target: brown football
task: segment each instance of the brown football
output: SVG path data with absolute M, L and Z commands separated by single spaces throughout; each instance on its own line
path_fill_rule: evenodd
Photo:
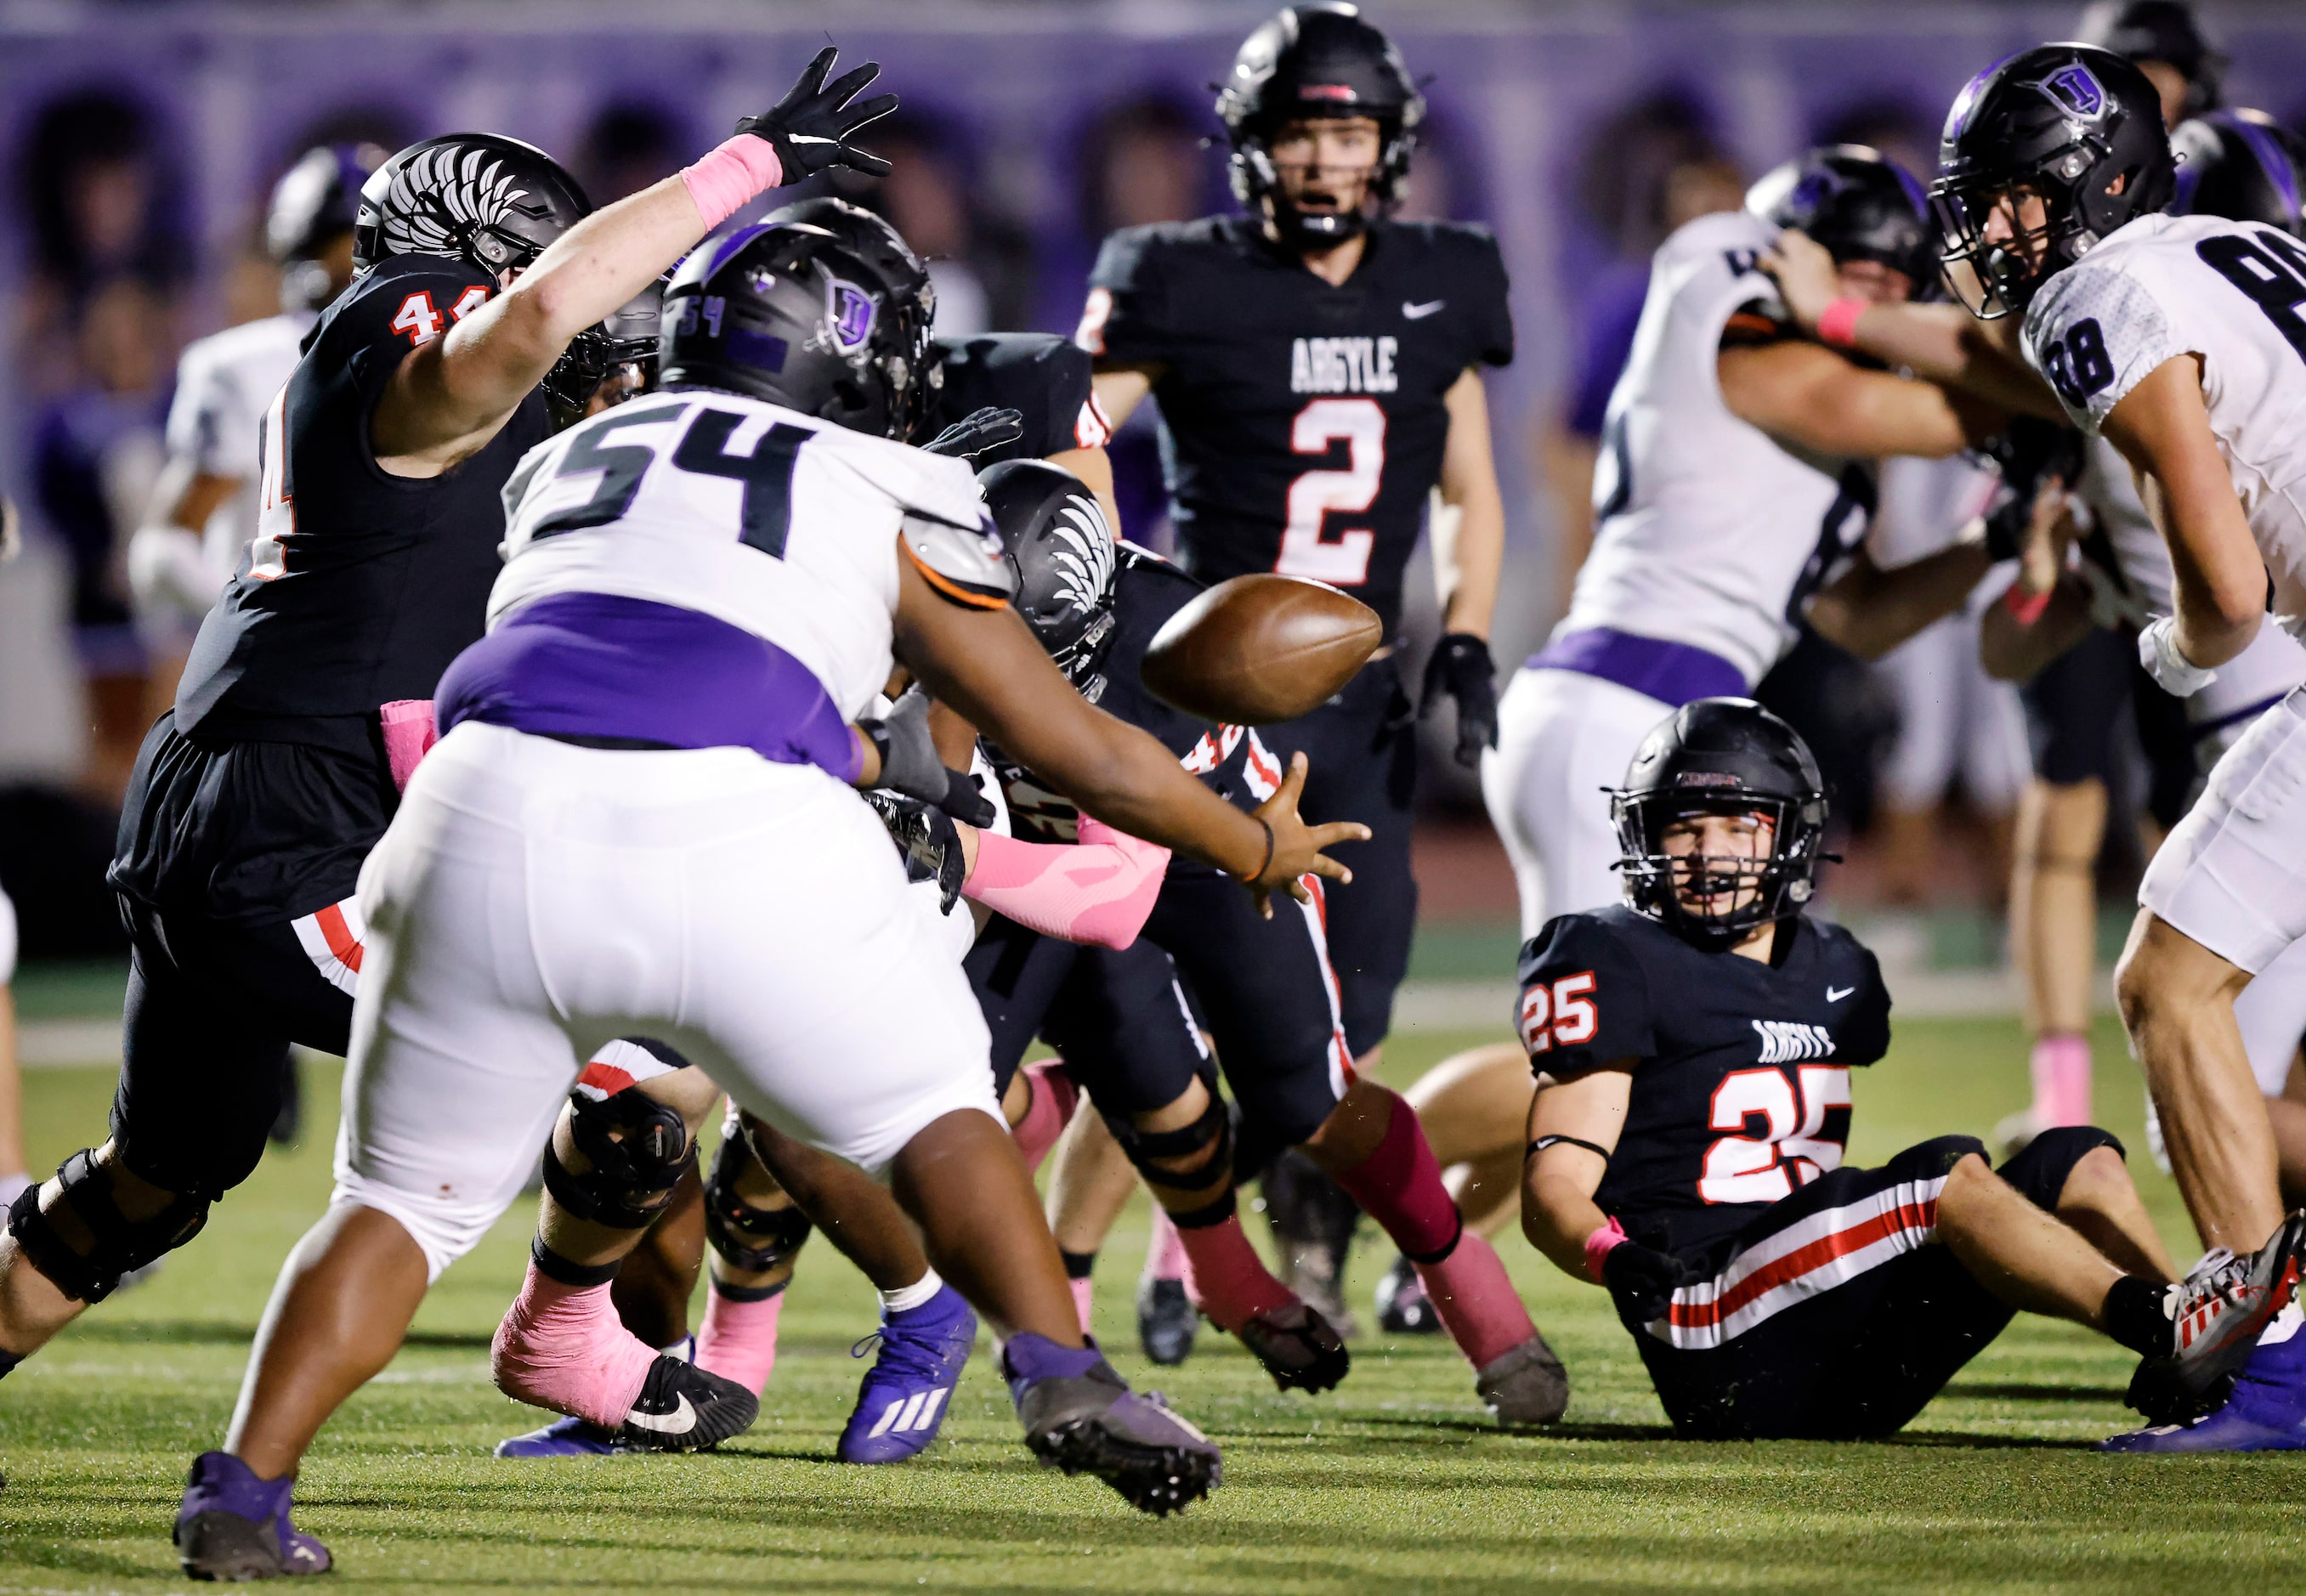
M 1339 692 L 1383 641 L 1383 627 L 1377 612 L 1331 585 L 1277 573 L 1231 577 L 1198 595 L 1159 628 L 1140 667 L 1143 684 L 1157 697 L 1187 713 L 1224 723 L 1258 726 L 1298 719 Z

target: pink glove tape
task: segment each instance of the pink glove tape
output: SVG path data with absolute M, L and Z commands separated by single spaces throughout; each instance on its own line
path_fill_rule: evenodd
M 708 230 L 715 227 L 754 197 L 781 183 L 781 166 L 770 142 L 749 132 L 734 136 L 679 173 Z
M 1078 846 L 1027 843 L 990 831 L 979 833 L 976 866 L 962 888 L 963 895 L 1032 929 L 1064 940 L 1119 950 L 1132 944 L 1153 909 L 1170 855 L 1166 849 L 1120 833 L 1083 814 Z
M 390 774 L 397 789 L 404 792 L 421 758 L 438 740 L 433 700 L 400 700 L 384 704 L 380 710 L 383 738 Z
M 1586 1272 L 1590 1279 L 1597 1284 L 1604 1284 L 1603 1264 L 1610 1252 L 1628 1239 L 1617 1218 L 1611 1217 L 1606 1225 L 1594 1230 L 1586 1239 L 1584 1249 Z

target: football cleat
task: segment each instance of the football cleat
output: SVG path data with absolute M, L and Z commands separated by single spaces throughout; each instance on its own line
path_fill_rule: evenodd
M 2229 1377 L 2249 1359 L 2265 1328 L 2293 1302 L 2306 1259 L 2306 1209 L 2291 1215 L 2262 1248 L 2249 1258 L 2238 1258 L 2222 1247 L 2204 1256 L 2181 1282 L 2165 1291 L 2164 1310 L 2170 1320 L 2171 1349 L 2166 1354 L 2142 1361 L 2127 1398 L 2135 1409 L 2161 1424 L 2182 1423 L 2225 1404 Z
M 974 1314 L 954 1289 L 945 1284 L 926 1304 L 885 1317 L 881 1328 L 859 1341 L 850 1351 L 858 1358 L 877 1344 L 878 1356 L 861 1381 L 857 1403 L 835 1450 L 845 1464 L 875 1464 L 900 1462 L 916 1455 L 934 1442 L 946 1413 L 950 1398 L 973 1347 L 978 1325 Z
M 2306 1450 L 2306 1319 L 2293 1307 L 2264 1333 L 2283 1337 L 2279 1342 L 2261 1339 L 2232 1382 L 2232 1395 L 2214 1412 L 2189 1421 L 2164 1423 L 2113 1437 L 2100 1444 L 2100 1451 L 2124 1454 L 2169 1454 Z
M 612 1438 L 620 1447 L 643 1451 L 685 1451 L 708 1448 L 744 1432 L 758 1416 L 758 1396 L 745 1387 L 688 1362 L 673 1353 L 661 1353 L 653 1362 L 641 1394 Z
M 1439 1313 L 1427 1293 L 1413 1262 L 1405 1256 L 1398 1257 L 1375 1289 L 1374 1301 L 1379 1327 L 1390 1333 L 1403 1335 L 1429 1335 L 1440 1333 L 1444 1327 Z
M 1502 1425 L 1519 1426 L 1550 1424 L 1561 1418 L 1567 1405 L 1569 1388 L 1566 1370 L 1541 1336 L 1533 1335 L 1530 1339 L 1505 1353 L 1477 1371 L 1476 1394 Z
M 495 1457 L 515 1459 L 629 1454 L 635 1448 L 620 1441 L 617 1433 L 581 1418 L 565 1416 L 542 1428 L 499 1441 L 494 1449 Z
M 184 1573 L 193 1579 L 234 1581 L 326 1573 L 333 1564 L 331 1555 L 317 1539 L 296 1530 L 289 1521 L 294 1476 L 269 1481 L 258 1478 L 240 1458 L 218 1450 L 198 1456 L 192 1466 L 173 1534 Z
M 1351 1246 L 1362 1215 L 1355 1201 L 1300 1151 L 1292 1148 L 1277 1156 L 1260 1179 L 1265 1212 L 1275 1235 L 1283 1266 L 1279 1276 L 1294 1294 L 1319 1311 L 1342 1336 L 1355 1336 L 1359 1329 L 1344 1297 L 1344 1278 Z
M 1296 1389 L 1316 1394 L 1337 1387 L 1350 1370 L 1350 1355 L 1334 1328 L 1316 1310 L 1301 1302 L 1267 1314 L 1255 1315 L 1243 1324 L 1238 1336 L 1282 1390 Z
M 1137 1320 L 1142 1350 L 1150 1361 L 1164 1367 L 1181 1365 L 1192 1353 L 1200 1319 L 1181 1279 L 1156 1277 L 1140 1280 L 1136 1301 Z
M 1011 1337 L 1003 1351 L 1002 1368 L 1025 1431 L 1026 1445 L 1046 1464 L 1072 1474 L 1094 1473 L 1140 1510 L 1164 1516 L 1205 1496 L 1221 1481 L 1221 1458 L 1217 1446 L 1193 1425 L 1171 1411 L 1158 1394 L 1134 1394 L 1092 1345 L 1068 1349 L 1033 1333 Z

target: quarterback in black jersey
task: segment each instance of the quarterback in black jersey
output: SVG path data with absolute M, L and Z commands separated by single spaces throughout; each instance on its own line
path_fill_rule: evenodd
M 1523 949 L 1519 1028 L 1537 1077 L 1522 1191 L 1525 1232 L 1559 1267 L 1607 1286 L 1677 1431 L 1690 1438 L 1878 1438 L 1901 1428 L 2021 1309 L 2084 1323 L 2142 1354 L 2131 1400 L 2157 1415 L 2178 1415 L 2215 1390 L 2244 1359 L 2294 1284 L 2295 1225 L 2265 1254 L 2181 1285 L 2129 1179 L 2118 1140 L 2090 1126 L 2048 1130 L 1995 1173 L 1976 1139 L 1949 1135 L 1906 1149 L 1875 1170 L 1841 1167 L 1851 1109 L 1849 1070 L 1879 1061 L 1889 1045 L 1889 999 L 1874 957 L 1846 931 L 1805 917 L 1826 807 L 1814 761 L 1792 729 L 1748 700 L 1712 698 L 1684 705 L 1646 738 L 1613 802 L 1625 849 L 1626 904 L 1554 918 Z
M 1116 426 L 1150 393 L 1160 406 L 1180 565 L 1204 582 L 1272 570 L 1334 584 L 1371 604 L 1396 634 L 1404 571 L 1437 488 L 1436 549 L 1445 635 L 1426 671 L 1424 705 L 1448 692 L 1458 703 L 1458 759 L 1470 766 L 1495 738 L 1493 671 L 1486 646 L 1504 534 L 1480 368 L 1509 361 L 1514 348 L 1505 271 L 1494 240 L 1473 226 L 1394 222 L 1384 216 L 1405 172 L 1424 104 L 1392 43 L 1346 4 L 1316 4 L 1285 10 L 1246 41 L 1217 104 L 1230 137 L 1234 188 L 1248 214 L 1125 229 L 1105 241 L 1078 337 L 1097 360 L 1097 397 Z M 1331 704 L 1272 734 L 1277 753 L 1309 752 L 1308 816 L 1365 822 L 1375 838 L 1354 855 L 1354 883 L 1331 895 L 1329 927 L 1349 1046 L 1364 1063 L 1383 1040 L 1407 960 L 1416 904 L 1408 852 L 1415 751 L 1398 663 L 1388 646 Z

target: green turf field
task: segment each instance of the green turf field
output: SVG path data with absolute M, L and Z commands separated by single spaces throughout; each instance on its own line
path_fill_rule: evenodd
M 1226 1446 L 1226 1484 L 1177 1521 L 1141 1519 L 1098 1484 L 1040 1472 L 1018 1445 L 1006 1396 L 982 1355 L 970 1368 L 938 1447 L 910 1465 L 872 1471 L 829 1462 L 859 1370 L 845 1353 L 874 1320 L 870 1288 L 820 1241 L 807 1254 L 784 1317 L 781 1354 L 756 1429 L 714 1455 L 508 1464 L 487 1455 L 496 1438 L 539 1421 L 489 1386 L 486 1343 L 519 1277 L 530 1215 L 517 1210 L 432 1295 L 414 1345 L 323 1434 L 300 1483 L 300 1523 L 332 1545 L 342 1583 L 408 1592 L 692 1589 L 806 1592 L 951 1587 L 1010 1592 L 1759 1589 L 2295 1591 L 2306 1586 L 2306 1457 L 2117 1461 L 2087 1447 L 2123 1422 L 2128 1357 L 2077 1328 L 2023 1319 L 1894 1446 L 1687 1445 L 1668 1440 L 1636 1357 L 1598 1291 L 1560 1278 L 1515 1236 L 1502 1247 L 1576 1386 L 1568 1421 L 1549 1436 L 1501 1435 L 1484 1421 L 1465 1366 L 1437 1341 L 1360 1341 L 1347 1385 L 1328 1397 L 1277 1396 L 1242 1351 L 1210 1338 L 1184 1369 L 1154 1372 L 1136 1352 L 1128 1299 L 1143 1246 L 1143 1212 L 1128 1215 L 1099 1274 L 1099 1328 L 1124 1375 L 1160 1388 Z M 250 1336 L 279 1259 L 325 1200 L 326 1126 L 292 1156 L 274 1158 L 153 1281 L 107 1302 L 0 1386 L 0 1592 L 180 1588 L 167 1536 L 185 1465 L 222 1433 Z M 1981 1132 L 2023 1099 L 2023 1056 L 2014 1023 L 1936 1021 L 1905 1025 L 1891 1059 L 1858 1078 L 1858 1161 L 1949 1130 Z M 110 1079 L 93 1070 L 36 1071 L 26 1083 L 36 1166 L 98 1135 Z M 2100 1101 L 2106 1121 L 2139 1146 L 2135 1080 L 2112 1030 L 2099 1036 Z M 2174 1251 L 2192 1250 L 2171 1186 L 2133 1157 Z M 1402 1042 L 1387 1073 L 1400 1081 L 1471 1037 Z M 1364 1243 L 1354 1274 L 1360 1302 L 1389 1255 Z

